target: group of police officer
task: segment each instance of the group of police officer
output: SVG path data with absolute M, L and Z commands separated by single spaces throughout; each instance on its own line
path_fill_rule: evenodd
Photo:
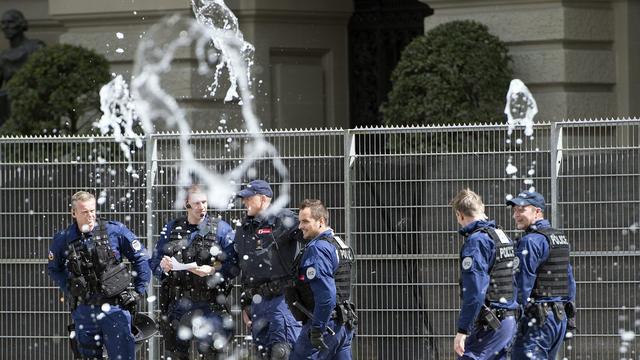
M 186 215 L 166 223 L 150 259 L 141 242 L 123 224 L 97 218 L 95 196 L 82 190 L 71 198 L 73 224 L 54 236 L 50 247 L 48 269 L 51 277 L 69 299 L 73 323 L 70 327 L 70 338 L 76 359 L 102 359 L 104 347 L 110 359 L 135 359 L 136 343 L 153 335 L 155 328 L 153 321 L 136 312 L 137 303 L 146 292 L 152 273 L 161 283 L 159 298 L 159 328 L 165 343 L 165 359 L 181 360 L 189 358 L 189 350 L 193 341 L 201 358 L 217 360 L 226 347 L 235 330 L 228 306 L 233 279 L 240 274 L 242 316 L 261 357 L 271 359 L 351 359 L 351 343 L 357 323 L 355 307 L 350 299 L 352 251 L 328 226 L 328 210 L 320 200 L 304 200 L 297 218 L 290 210 L 271 208 L 273 192 L 267 181 L 254 180 L 238 193 L 247 212 L 240 226 L 234 231 L 228 223 L 207 213 L 207 194 L 196 185 L 188 188 L 185 206 Z M 123 264 L 123 256 L 130 261 L 133 272 Z
M 468 188 L 459 192 L 451 202 L 457 221 L 462 228 L 458 231 L 465 239 L 460 252 L 460 288 L 462 301 L 454 344 L 454 350 L 459 359 L 555 359 L 568 330 L 571 334 L 575 329 L 575 281 L 569 259 L 570 247 L 565 235 L 555 228 L 544 218 L 545 200 L 539 192 L 525 190 L 505 203 L 512 208 L 513 216 L 517 229 L 525 232 L 515 245 L 494 222 L 487 219 L 481 197 Z

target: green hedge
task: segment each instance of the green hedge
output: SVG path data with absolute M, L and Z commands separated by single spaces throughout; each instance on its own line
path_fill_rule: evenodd
M 392 74 L 393 87 L 388 96 L 388 100 L 381 108 L 384 123 L 388 125 L 413 125 L 471 123 L 502 122 L 505 97 L 512 75 L 507 47 L 500 39 L 490 34 L 486 26 L 477 22 L 464 20 L 446 23 L 436 27 L 423 36 L 416 38 L 404 50 L 400 60 Z
M 105 57 L 83 47 L 64 44 L 59 44 L 41 49 L 32 55 L 27 62 L 12 78 L 7 85 L 7 89 L 11 103 L 11 116 L 0 129 L 1 134 L 35 135 L 40 134 L 73 134 L 91 131 L 91 124 L 99 115 L 99 89 L 110 80 L 109 65 Z

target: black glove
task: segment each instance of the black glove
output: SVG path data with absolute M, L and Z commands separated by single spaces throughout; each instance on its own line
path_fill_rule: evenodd
M 132 315 L 135 314 L 138 302 L 141 297 L 140 294 L 135 291 L 125 290 L 120 295 L 120 300 L 121 308 L 130 312 Z
M 323 330 L 316 328 L 312 327 L 310 330 L 309 334 L 309 338 L 310 342 L 314 348 L 320 350 L 320 351 L 329 349 L 323 338 Z

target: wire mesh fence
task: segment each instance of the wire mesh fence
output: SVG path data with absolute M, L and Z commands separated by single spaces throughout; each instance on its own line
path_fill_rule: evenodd
M 452 343 L 460 302 L 458 292 L 458 252 L 462 243 L 449 203 L 457 191 L 467 186 L 483 196 L 488 212 L 511 236 L 517 236 L 504 198 L 532 185 L 547 197 L 552 224 L 565 230 L 573 246 L 572 261 L 578 285 L 578 333 L 572 341 L 566 342 L 561 356 L 570 359 L 607 359 L 639 356 L 637 342 L 619 334 L 640 327 L 640 311 L 637 306 L 640 278 L 640 120 L 573 122 L 537 125 L 533 139 L 516 130 L 508 143 L 506 126 L 494 125 L 420 128 L 384 128 L 345 130 L 270 131 L 264 134 L 289 170 L 290 196 L 289 206 L 294 209 L 305 198 L 320 198 L 330 207 L 330 224 L 357 252 L 353 296 L 359 308 L 360 323 L 353 351 L 357 359 L 453 359 Z M 0 359 L 70 359 L 66 326 L 70 321 L 66 300 L 46 275 L 47 252 L 52 235 L 71 223 L 69 199 L 76 190 L 90 190 L 99 197 L 99 216 L 123 222 L 152 249 L 164 224 L 184 211 L 176 200 L 176 180 L 180 157 L 177 134 L 150 135 L 128 160 L 109 137 L 23 138 L 0 138 L 0 217 L 2 225 L 0 253 L 0 290 Z M 243 132 L 193 134 L 189 140 L 198 160 L 217 173 L 235 168 L 251 138 Z M 271 156 L 260 157 L 241 181 L 244 185 L 252 178 L 265 178 L 273 184 L 277 196 L 283 177 L 275 170 Z M 229 353 L 251 354 L 237 307 L 233 307 L 238 331 Z M 161 359 L 164 342 L 157 336 L 144 346 L 140 359 Z M 244 217 L 239 201 L 228 209 L 211 210 L 233 225 Z M 508 162 L 520 169 L 514 178 L 504 173 Z M 156 302 L 149 302 L 143 309 L 157 316 Z M 237 304 L 237 288 L 229 300 Z

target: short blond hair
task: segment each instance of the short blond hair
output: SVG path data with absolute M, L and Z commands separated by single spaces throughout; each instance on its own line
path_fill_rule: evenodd
M 92 194 L 88 192 L 84 191 L 79 191 L 72 195 L 71 201 L 72 209 L 75 209 L 78 202 L 83 202 L 91 200 L 95 200 L 95 196 Z
M 458 194 L 452 199 L 450 204 L 454 210 L 459 212 L 465 216 L 474 217 L 481 215 L 483 215 L 485 211 L 485 207 L 481 197 L 479 195 L 467 188 L 458 192 Z

